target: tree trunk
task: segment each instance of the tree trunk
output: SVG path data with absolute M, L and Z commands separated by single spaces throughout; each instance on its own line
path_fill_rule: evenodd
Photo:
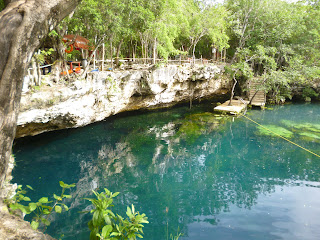
M 5 9 L 0 12 L 0 54 L 1 58 L 0 65 L 0 189 L 6 177 L 6 172 L 12 148 L 12 144 L 15 136 L 17 118 L 18 114 L 24 75 L 34 52 L 40 45 L 41 41 L 47 34 L 51 30 L 65 17 L 72 12 L 81 0 L 53 0 L 49 1 L 41 0 L 19 0 L 8 4 Z
M 110 64 L 112 65 L 110 65 L 112 70 L 113 68 L 113 49 L 112 40 L 112 36 L 110 39 L 110 62 L 111 60 Z
M 53 45 L 54 48 L 57 54 L 58 60 L 59 63 L 55 66 L 56 69 L 54 70 L 55 74 L 55 79 L 57 82 L 60 78 L 60 72 L 66 72 L 66 77 L 69 83 L 70 81 L 70 77 L 68 71 L 67 63 L 66 58 L 65 46 L 63 42 L 61 41 L 61 37 L 63 36 L 66 31 L 66 27 L 64 26 L 62 29 L 58 27 L 55 28 L 55 30 L 58 34 L 58 36 L 56 36 L 52 37 Z
M 105 45 L 103 42 L 102 47 L 102 56 L 101 69 L 102 73 L 104 71 L 104 67 L 105 57 Z
M 37 79 L 37 84 L 35 85 L 40 86 L 41 86 L 41 70 L 40 65 L 38 62 L 36 66 L 37 72 L 38 73 L 37 76 L 38 76 Z
M 116 53 L 116 66 L 119 67 L 120 66 L 119 63 L 119 56 L 121 48 L 122 42 L 123 44 L 123 40 L 122 38 L 118 46 Z
M 81 78 L 84 78 L 86 75 L 89 69 L 90 62 L 91 62 L 93 58 L 94 63 L 95 63 L 95 59 L 96 53 L 98 49 L 103 43 L 106 35 L 103 35 L 98 41 L 96 44 L 95 48 L 92 52 L 90 57 L 89 57 L 87 66 L 84 69 L 84 70 L 81 75 Z M 95 70 L 95 66 L 94 64 L 94 68 Z
M 196 44 L 198 43 L 195 43 L 193 47 L 192 56 L 192 66 L 196 65 L 195 64 L 195 52 Z
M 133 57 L 132 55 L 133 59 L 133 63 L 135 63 L 136 52 L 137 46 L 137 42 L 135 42 L 135 45 L 133 47 Z
M 236 76 L 236 72 L 237 74 L 238 70 L 236 70 L 233 75 L 233 77 L 234 83 L 231 91 L 230 100 L 228 106 L 232 106 L 232 102 L 234 95 L 234 91 L 237 83 Z
M 32 69 L 33 81 L 32 83 L 35 87 L 37 84 L 38 74 L 36 61 L 35 60 L 33 57 L 31 60 Z

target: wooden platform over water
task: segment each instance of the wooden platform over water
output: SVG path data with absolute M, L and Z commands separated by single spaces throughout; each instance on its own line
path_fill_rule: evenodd
M 222 104 L 214 108 L 215 111 L 228 112 L 226 113 L 234 114 L 238 114 L 246 109 L 247 105 L 250 102 L 245 100 L 240 101 L 242 100 L 233 99 L 232 102 L 231 106 L 229 106 L 229 104 L 230 100 L 229 100 Z

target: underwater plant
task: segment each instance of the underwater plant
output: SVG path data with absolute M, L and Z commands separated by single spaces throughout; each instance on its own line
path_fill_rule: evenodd
M 292 138 L 294 134 L 294 133 L 290 131 L 285 128 L 274 125 L 264 125 L 263 127 L 259 126 L 257 127 L 258 131 L 257 133 L 258 135 L 273 136 L 279 135 L 283 137 L 290 138 Z

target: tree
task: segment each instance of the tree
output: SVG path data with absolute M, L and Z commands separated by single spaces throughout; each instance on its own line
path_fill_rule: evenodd
M 195 50 L 200 40 L 206 36 L 211 41 L 210 44 L 221 50 L 223 48 L 228 46 L 228 42 L 229 38 L 226 31 L 228 26 L 227 21 L 226 21 L 230 13 L 221 5 L 206 5 L 199 1 L 190 0 L 186 0 L 184 6 L 184 13 L 187 17 L 188 21 L 183 27 L 181 39 L 185 39 L 185 42 L 188 42 L 188 46 L 187 51 L 191 51 L 193 58 L 195 58 Z
M 0 65 L 0 188 L 2 188 L 6 175 L 8 164 L 11 154 L 12 145 L 15 135 L 17 118 L 18 114 L 24 75 L 33 54 L 40 45 L 41 41 L 47 34 L 51 30 L 65 17 L 72 12 L 81 0 L 53 0 L 49 1 L 41 0 L 32 0 L 18 1 L 13 0 L 9 1 L 5 1 L 5 7 L 0 13 L 0 54 L 1 58 Z
M 235 84 L 239 79 L 248 80 L 256 80 L 263 84 L 260 89 L 270 93 L 271 100 L 278 103 L 292 97 L 292 87 L 295 85 L 305 86 L 310 84 L 313 80 L 319 78 L 318 60 L 320 56 L 319 51 L 319 10 L 316 4 L 294 3 L 278 0 L 252 0 L 248 1 L 238 0 L 236 1 L 227 1 L 227 7 L 232 13 L 232 23 L 230 36 L 233 55 L 231 68 L 233 69 L 231 76 Z M 245 74 L 251 71 L 251 74 Z

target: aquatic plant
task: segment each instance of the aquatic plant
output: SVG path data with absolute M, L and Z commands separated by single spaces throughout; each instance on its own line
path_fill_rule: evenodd
M 320 124 L 306 123 L 295 123 L 294 121 L 288 120 L 282 120 L 281 123 L 287 127 L 298 130 L 301 130 L 315 132 L 320 133 Z
M 320 124 L 315 124 L 308 123 L 304 124 L 299 124 L 299 129 L 303 129 L 314 132 L 320 133 Z
M 289 120 L 281 120 L 280 123 L 289 128 L 295 128 L 296 125 L 297 127 L 297 123 L 293 121 Z
M 202 133 L 203 130 L 204 132 L 204 127 L 195 122 L 189 121 L 187 121 L 181 125 L 177 133 L 177 136 L 185 138 L 189 143 L 192 142 L 194 142 Z
M 320 134 L 318 134 L 307 132 L 303 132 L 298 134 L 304 137 L 305 137 L 306 140 L 320 140 Z
M 290 131 L 282 127 L 281 127 L 274 125 L 264 125 L 265 128 L 259 126 L 257 127 L 258 131 L 258 134 L 261 135 L 272 136 L 276 136 L 277 134 L 287 138 L 289 138 L 293 137 L 294 133 Z
M 205 113 L 200 113 L 188 115 L 186 118 L 186 119 L 198 122 L 212 123 L 216 123 L 220 121 L 216 121 L 223 118 L 221 115 L 215 114 L 208 112 L 203 112 Z
M 188 143 L 192 143 L 205 132 L 208 131 L 210 132 L 218 128 L 221 123 L 228 117 L 226 116 L 225 116 L 208 112 L 203 112 L 205 113 L 199 113 L 188 115 L 183 121 L 177 133 L 177 136 L 184 138 Z

